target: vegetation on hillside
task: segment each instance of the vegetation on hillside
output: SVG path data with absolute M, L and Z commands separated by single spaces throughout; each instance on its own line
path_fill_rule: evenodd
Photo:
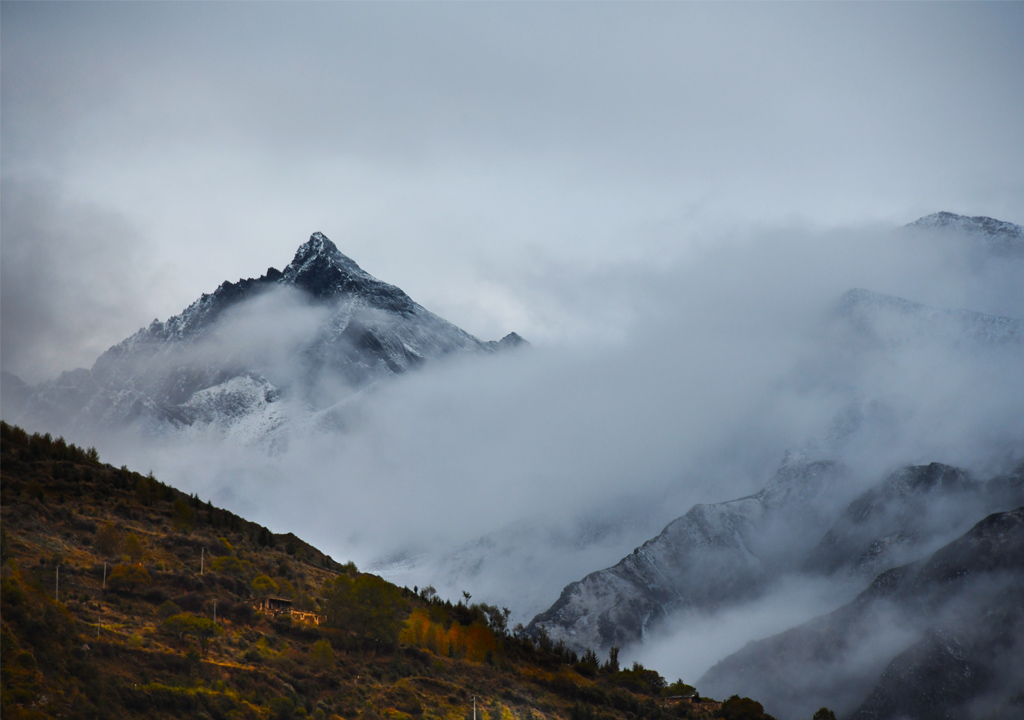
M 2 423 L 2 524 L 0 530 L 2 573 L 2 714 L 4 718 L 205 718 L 228 719 L 343 718 L 350 720 L 461 720 L 472 717 L 474 702 L 479 720 L 670 720 L 674 718 L 767 718 L 759 704 L 742 697 L 724 703 L 698 698 L 682 680 L 669 684 L 656 672 L 638 664 L 620 669 L 616 651 L 602 663 L 592 651 L 581 657 L 544 637 L 534 640 L 507 629 L 508 611 L 494 606 L 438 599 L 432 588 L 402 588 L 334 560 L 290 534 L 283 536 L 144 475 L 100 463 L 97 453 Z M 256 606 L 268 596 L 278 611 L 265 613 Z

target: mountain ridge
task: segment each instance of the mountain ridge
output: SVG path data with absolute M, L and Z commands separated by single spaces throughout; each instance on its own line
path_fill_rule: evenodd
M 964 309 L 940 309 L 897 296 L 861 288 L 852 288 L 841 295 L 836 306 L 836 314 L 859 332 L 883 343 L 897 344 L 920 339 L 936 340 L 956 345 L 978 342 L 999 345 L 1024 345 L 1024 319 L 986 314 Z
M 920 218 L 904 226 L 909 229 L 931 231 L 935 230 L 957 232 L 975 236 L 982 239 L 986 248 L 997 255 L 1015 256 L 1024 254 L 1024 226 L 986 216 L 966 216 L 946 211 L 941 211 Z
M 769 528 L 802 515 L 808 525 L 827 527 L 814 507 L 829 478 L 841 476 L 843 469 L 832 461 L 804 460 L 795 456 L 786 459 L 766 487 L 752 495 L 719 503 L 694 505 L 686 514 L 669 523 L 659 535 L 643 544 L 612 567 L 592 573 L 566 587 L 551 609 L 537 615 L 527 626 L 527 632 L 544 633 L 571 646 L 607 647 L 642 641 L 649 627 L 686 607 L 710 609 L 756 596 L 785 563 L 763 539 L 771 535 Z
M 680 585 L 689 598 L 678 605 L 705 611 L 755 595 L 768 584 L 767 563 L 748 547 L 761 532 L 754 518 L 765 509 L 752 499 L 757 495 L 693 508 L 617 564 L 589 574 L 566 586 L 553 604 L 528 624 L 533 633 L 541 630 L 571 645 L 576 641 L 597 647 L 643 642 L 649 624 L 669 616 L 682 595 L 670 589 Z M 824 350 L 842 364 L 861 353 L 888 353 L 910 348 L 928 353 L 954 352 L 969 355 L 981 350 L 995 354 L 1016 353 L 1024 344 L 1024 320 L 975 312 L 935 308 L 894 295 L 856 287 L 844 291 L 824 317 Z M 821 557 L 790 561 L 787 570 L 829 574 L 840 567 L 860 579 L 889 560 L 916 551 L 924 552 L 943 535 L 914 525 L 914 532 L 903 535 L 891 530 L 862 540 L 857 556 L 825 559 L 826 547 L 816 549 Z M 730 546 L 732 555 L 722 576 L 735 572 L 736 593 L 720 584 L 721 593 L 711 593 L 701 602 L 692 602 L 700 593 L 694 587 L 712 588 L 720 578 L 702 582 L 681 568 L 693 542 L 668 550 L 673 527 L 690 526 L 695 533 L 715 524 L 721 550 Z M 905 227 L 930 231 L 946 228 L 973 234 L 983 233 L 1012 242 L 1024 238 L 1024 227 L 983 217 L 967 218 L 950 213 L 936 213 Z M 867 421 L 857 409 L 848 419 L 841 410 L 825 437 L 808 445 L 811 455 L 824 463 L 837 456 L 849 437 L 862 430 Z M 969 501 L 955 517 L 965 522 L 967 509 L 980 514 L 988 506 L 979 493 L 962 493 Z M 655 568 L 647 555 L 652 547 L 660 547 L 661 567 Z M 807 527 L 803 534 L 816 533 L 824 544 L 826 526 Z M 800 527 L 804 521 L 798 518 L 793 527 Z
M 786 573 L 855 578 L 871 576 L 896 562 L 904 562 L 929 552 L 988 513 L 1024 503 L 1024 464 L 982 483 L 961 469 L 938 463 L 900 468 L 849 501 L 841 512 L 821 511 L 818 499 L 835 483 L 842 481 L 844 469 L 833 462 L 789 456 L 772 479 L 760 492 L 733 500 L 697 505 L 612 567 L 596 571 L 566 586 L 555 603 L 528 623 L 527 632 L 546 635 L 571 647 L 584 646 L 605 648 L 645 642 L 648 630 L 686 608 L 707 612 L 755 598 Z M 804 546 L 773 546 L 773 527 L 799 527 Z
M 1019 666 L 1014 678 L 1014 662 L 1024 656 L 1024 611 L 1019 602 L 1024 585 L 1024 506 L 988 515 L 964 533 L 925 558 L 883 572 L 851 602 L 833 612 L 766 639 L 755 641 L 713 666 L 697 683 L 711 694 L 731 687 L 746 692 L 767 689 L 762 698 L 770 712 L 807 713 L 824 695 L 840 714 L 859 720 L 957 718 L 967 716 L 967 706 L 987 694 L 992 705 L 980 717 L 1012 717 L 1010 707 L 1021 708 Z
M 148 435 L 192 427 L 215 427 L 251 443 L 277 438 L 295 416 L 312 423 L 316 411 L 328 408 L 350 392 L 450 355 L 501 352 L 529 344 L 514 332 L 497 341 L 482 341 L 413 301 L 404 291 L 365 272 L 320 231 L 301 244 L 283 271 L 270 267 L 263 276 L 224 282 L 163 322 L 158 319 L 106 350 L 89 369 L 76 369 L 11 397 L 20 402 L 12 419 L 86 435 L 99 429 L 135 428 Z M 290 398 L 291 408 L 279 402 Z

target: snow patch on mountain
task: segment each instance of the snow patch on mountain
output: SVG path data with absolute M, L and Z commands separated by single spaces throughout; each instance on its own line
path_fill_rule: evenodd
M 688 607 L 711 610 L 755 596 L 763 590 L 768 582 L 793 562 L 788 540 L 785 546 L 775 544 L 782 528 L 805 528 L 804 536 L 817 538 L 828 523 L 820 502 L 842 475 L 843 469 L 832 462 L 804 460 L 795 456 L 787 458 L 766 487 L 752 496 L 715 504 L 698 504 L 611 568 L 593 573 L 565 588 L 553 607 L 533 619 L 526 631 L 537 634 L 541 632 L 574 648 L 604 648 L 642 641 L 653 625 Z
M 862 334 L 884 344 L 900 345 L 925 340 L 939 341 L 954 345 L 977 342 L 995 345 L 1024 345 L 1024 321 L 1014 318 L 992 316 L 966 310 L 937 309 L 896 296 L 856 288 L 845 292 L 838 302 L 838 315 Z
M 265 378 L 255 373 L 245 373 L 218 385 L 198 391 L 181 407 L 189 416 L 189 427 L 206 435 L 211 429 L 245 443 L 257 442 L 268 438 L 286 422 L 287 415 L 278 400 L 281 392 Z

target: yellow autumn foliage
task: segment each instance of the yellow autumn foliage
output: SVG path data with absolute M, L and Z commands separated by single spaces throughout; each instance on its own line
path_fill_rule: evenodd
M 443 624 L 432 621 L 426 609 L 416 608 L 405 622 L 399 638 L 401 643 L 426 649 L 438 655 L 458 657 L 477 662 L 483 662 L 489 653 L 497 650 L 498 645 L 496 637 L 491 629 L 479 623 L 466 626 L 454 621 L 447 629 Z

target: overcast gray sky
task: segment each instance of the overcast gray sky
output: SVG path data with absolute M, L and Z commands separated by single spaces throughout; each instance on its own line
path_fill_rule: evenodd
M 368 271 L 405 289 L 413 298 L 485 340 L 514 329 L 538 343 L 586 341 L 629 323 L 631 304 L 599 281 L 625 271 L 637 278 L 736 228 L 763 225 L 901 224 L 940 209 L 1024 222 L 1024 4 L 544 4 L 2 3 L 2 125 L 2 365 L 33 382 L 93 361 L 102 350 L 156 317 L 166 318 L 220 283 L 282 267 L 310 232 L 322 230 Z

